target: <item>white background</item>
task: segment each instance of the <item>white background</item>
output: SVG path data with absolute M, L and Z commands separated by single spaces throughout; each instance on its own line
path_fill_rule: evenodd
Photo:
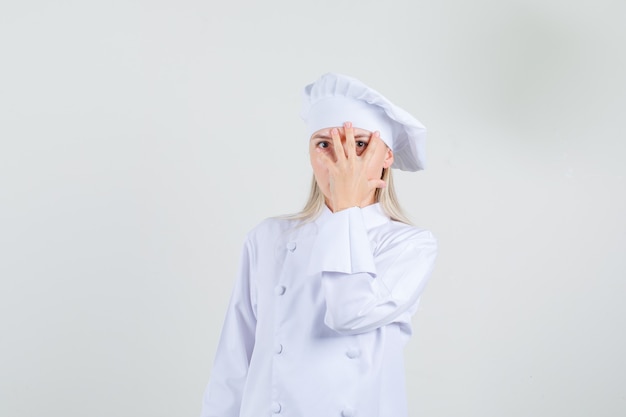
M 429 129 L 427 171 L 398 175 L 398 195 L 417 225 L 433 231 L 441 244 L 438 264 L 414 321 L 415 335 L 406 350 L 410 416 L 614 416 L 626 414 L 626 220 L 624 111 L 626 107 L 626 5 L 623 1 L 367 0 L 233 2 L 108 0 L 104 1 L 3 1 L 0 6 L 0 409 L 1 417 L 197 416 L 210 369 L 245 232 L 265 217 L 300 210 L 310 182 L 305 129 L 299 118 L 301 87 L 331 70 L 359 78 L 419 118 Z

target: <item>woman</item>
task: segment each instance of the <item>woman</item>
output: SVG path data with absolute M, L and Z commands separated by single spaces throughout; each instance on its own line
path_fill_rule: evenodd
M 357 80 L 338 74 L 327 74 L 305 88 L 303 113 L 310 135 L 309 148 L 314 177 L 310 198 L 302 213 L 285 218 L 265 220 L 249 233 L 244 245 L 239 272 L 224 324 L 210 381 L 204 396 L 202 417 L 255 417 L 272 415 L 306 417 L 402 417 L 407 415 L 404 385 L 403 348 L 411 333 L 411 316 L 432 270 L 436 253 L 436 241 L 430 232 L 411 226 L 399 210 L 391 180 L 391 167 L 412 171 L 423 169 L 425 128 L 415 119 Z

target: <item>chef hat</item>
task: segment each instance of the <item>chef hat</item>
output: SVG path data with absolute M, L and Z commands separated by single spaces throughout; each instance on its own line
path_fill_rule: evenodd
M 358 80 L 344 75 L 333 73 L 326 73 L 318 80 L 304 88 L 303 105 L 301 115 L 307 125 L 309 136 L 321 129 L 331 127 L 341 127 L 346 120 L 352 122 L 353 126 L 373 132 L 378 130 L 382 139 L 394 153 L 394 162 L 392 167 L 407 171 L 416 171 L 424 169 L 425 159 L 425 142 L 426 128 L 417 120 L 404 110 L 396 106 L 379 93 Z

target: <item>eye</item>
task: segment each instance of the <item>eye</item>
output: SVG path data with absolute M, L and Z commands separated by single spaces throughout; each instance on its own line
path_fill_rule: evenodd
M 368 143 L 364 141 L 359 141 L 361 140 L 357 141 L 355 142 L 357 143 L 355 143 L 358 148 L 364 148 L 366 147 Z
M 329 146 L 329 142 L 327 141 L 321 141 L 317 143 L 316 146 L 320 148 L 328 148 Z

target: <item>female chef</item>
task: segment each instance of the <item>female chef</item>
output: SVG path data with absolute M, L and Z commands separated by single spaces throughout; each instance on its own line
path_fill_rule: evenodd
M 244 244 L 238 275 L 223 327 L 210 380 L 204 395 L 202 417 L 257 417 L 261 416 L 318 417 L 407 417 L 402 350 L 411 334 L 411 316 L 416 311 L 418 300 L 431 273 L 436 255 L 436 241 L 431 233 L 408 224 L 399 207 L 392 185 L 391 168 L 414 171 L 423 169 L 425 128 L 417 120 L 360 81 L 331 72 L 305 88 L 303 114 L 310 135 L 309 150 L 314 179 L 310 198 L 302 212 L 291 217 L 267 219 L 249 233 Z

